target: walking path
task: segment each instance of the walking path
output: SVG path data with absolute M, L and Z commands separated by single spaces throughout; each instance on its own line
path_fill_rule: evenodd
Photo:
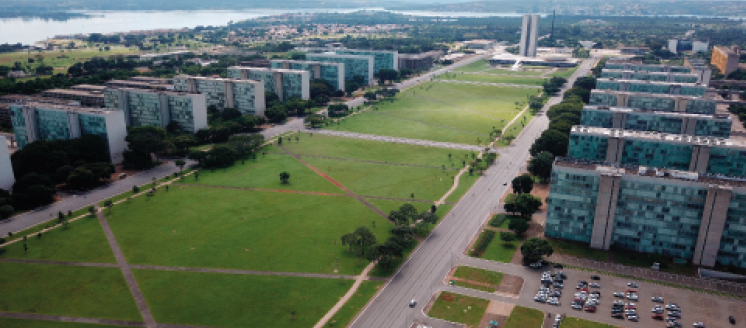
M 438 79 L 437 82 L 451 83 L 472 84 L 482 85 L 499 86 L 515 87 L 522 88 L 543 89 L 543 86 L 530 85 L 522 84 L 498 83 L 480 82 L 467 81 L 457 80 L 452 80 Z
M 369 160 L 353 159 L 337 157 L 324 156 L 320 156 L 301 154 L 295 154 L 302 157 L 317 158 L 335 160 L 356 162 L 376 164 L 386 165 L 401 166 L 413 167 L 435 169 L 443 169 L 443 167 L 432 166 L 402 163 L 389 162 L 385 162 Z M 287 153 L 273 152 L 266 152 L 269 154 L 278 154 L 287 155 Z M 447 170 L 461 170 L 458 168 L 444 168 Z
M 352 286 L 342 298 L 335 304 L 333 308 L 328 311 L 314 326 L 313 328 L 321 328 L 338 312 L 355 293 L 364 280 L 368 280 L 367 276 L 370 271 L 374 268 L 376 264 L 375 262 L 371 262 L 363 271 L 360 275 L 355 278 L 355 281 Z
M 134 277 L 123 253 L 115 238 L 114 234 L 109 225 L 102 211 L 98 211 L 96 214 L 102 227 L 119 266 L 122 271 L 123 275 L 143 319 L 147 328 L 156 328 L 157 326 L 153 316 L 141 291 Z
M 473 145 L 462 144 L 443 142 L 416 139 L 412 139 L 368 134 L 356 133 L 341 131 L 322 130 L 310 129 L 305 129 L 304 132 L 346 137 L 360 139 L 371 140 L 396 143 L 417 145 L 431 147 L 455 149 L 473 151 L 480 151 L 484 149 L 484 147 Z

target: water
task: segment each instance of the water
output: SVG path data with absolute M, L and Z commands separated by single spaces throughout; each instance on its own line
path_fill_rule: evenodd
M 341 13 L 352 12 L 366 8 L 356 9 L 307 9 L 294 11 L 265 9 L 246 11 L 223 11 L 219 10 L 201 11 L 80 11 L 78 12 L 94 16 L 85 18 L 76 18 L 65 21 L 57 21 L 34 18 L 22 18 L 0 19 L 0 43 L 15 43 L 32 44 L 59 35 L 123 32 L 138 30 L 193 28 L 200 25 L 205 26 L 217 26 L 226 25 L 230 21 L 237 21 L 291 12 L 302 13 L 325 12 L 337 12 Z M 478 17 L 504 16 L 519 16 L 514 13 L 475 13 L 412 11 L 392 11 L 399 13 L 421 16 Z M 378 10 L 382 8 L 372 8 Z

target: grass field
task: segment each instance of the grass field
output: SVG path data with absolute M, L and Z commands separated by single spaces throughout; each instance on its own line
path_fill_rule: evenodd
M 514 254 L 518 249 L 518 246 L 521 242 L 516 240 L 507 243 L 499 239 L 499 232 L 492 240 L 485 251 L 481 258 L 494 261 L 506 263 L 510 263 L 511 260 Z
M 218 327 L 312 327 L 347 291 L 354 281 L 345 279 L 323 279 L 252 275 L 233 275 L 205 273 L 133 270 L 156 321 L 160 323 L 183 324 Z
M 424 84 L 407 90 L 398 95 L 395 101 L 376 104 L 375 110 L 370 110 L 344 120 L 338 125 L 330 125 L 327 129 L 407 138 L 480 145 L 489 143 L 489 133 L 495 129 L 502 129 L 524 107 L 527 96 L 537 94 L 537 90 L 531 89 L 448 83 L 436 83 Z
M 505 324 L 504 328 L 541 328 L 544 318 L 544 312 L 535 309 L 519 306 L 515 306 L 512 311 L 510 316 Z M 561 326 L 565 328 L 565 322 L 563 321 Z
M 97 218 L 93 217 L 85 217 L 75 222 L 71 223 L 65 228 L 59 228 L 43 233 L 41 238 L 31 237 L 27 239 L 28 253 L 24 253 L 23 242 L 18 242 L 4 247 L 8 251 L 1 255 L 0 258 L 12 258 L 81 262 L 98 263 L 116 263 L 111 249 Z
M 328 322 L 337 327 L 346 327 L 352 320 L 355 316 L 379 290 L 383 286 L 383 282 L 379 281 L 364 281 L 360 286 L 354 295 Z
M 465 266 L 462 266 L 457 268 L 456 272 L 454 274 L 455 277 L 466 279 L 473 281 L 485 283 L 493 285 L 499 285 L 503 277 L 503 274 L 499 272 L 490 271 L 482 269 Z
M 559 240 L 553 239 L 548 239 L 549 243 L 553 246 L 554 252 L 567 255 L 591 259 L 601 261 L 609 261 L 609 252 L 602 250 L 592 249 L 586 245 Z
M 541 78 L 520 77 L 499 75 L 477 74 L 455 73 L 446 73 L 436 77 L 436 79 L 478 82 L 487 83 L 501 83 L 525 85 L 541 86 L 545 79 Z
M 512 137 L 514 138 L 518 136 L 528 123 L 532 120 L 535 115 L 532 114 L 530 110 L 526 110 L 519 119 L 514 122 L 508 129 L 504 131 L 502 138 L 497 142 L 497 146 L 507 147 L 509 144 L 508 140 Z
M 442 292 L 428 313 L 428 316 L 454 322 L 462 323 L 468 326 L 476 327 L 479 323 L 485 312 L 489 301 L 484 299 L 475 298 L 458 294 Z
M 140 197 L 113 209 L 107 218 L 129 262 L 135 264 L 245 269 L 254 270 L 331 273 L 351 274 L 364 268 L 368 261 L 359 260 L 340 243 L 340 237 L 363 225 L 370 226 L 376 220 L 376 227 L 371 229 L 381 242 L 389 236 L 391 224 L 351 197 L 321 196 L 271 192 L 246 191 L 198 187 L 182 186 L 173 188 L 168 192 L 159 191 L 154 197 Z
M 571 77 L 574 73 L 579 67 L 579 64 L 578 66 L 564 70 L 559 70 L 551 74 L 550 73 L 550 77 L 560 77 L 567 78 Z
M 490 67 L 487 61 L 483 59 L 476 61 L 467 65 L 457 68 L 451 71 L 458 72 L 475 72 L 482 71 L 489 68 Z
M 445 200 L 451 202 L 458 202 L 466 193 L 471 187 L 480 177 L 479 172 L 475 171 L 470 175 L 467 171 L 462 175 L 459 180 L 459 184 L 457 189 Z
M 0 271 L 4 273 L 0 283 L 0 288 L 3 292 L 3 296 L 0 300 L 0 311 L 70 316 L 101 318 L 137 321 L 143 321 L 123 277 L 122 272 L 117 268 L 104 268 L 30 264 L 0 263 Z
M 489 69 L 482 72 L 482 73 L 489 74 L 513 75 L 532 76 L 539 76 L 548 72 L 549 70 L 540 71 L 534 70 L 517 70 L 497 68 L 492 68 L 494 69 Z
M 616 328 L 615 326 L 586 320 L 572 317 L 566 317 L 562 319 L 561 326 L 563 328 Z
M 108 51 L 101 52 L 97 49 L 82 49 L 58 51 L 31 52 L 30 54 L 26 52 L 18 52 L 4 53 L 0 54 L 0 66 L 13 66 L 14 62 L 21 61 L 24 67 L 28 65 L 33 69 L 40 65 L 35 56 L 40 55 L 44 58 L 43 63 L 48 66 L 55 67 L 68 67 L 78 62 L 84 62 L 89 60 L 94 57 L 102 57 L 118 55 L 134 54 L 138 52 L 135 48 L 113 47 Z M 28 58 L 34 59 L 34 63 L 29 63 Z
M 0 318 L 0 327 L 7 328 L 109 328 L 124 327 L 126 326 L 107 325 L 89 324 L 85 323 L 63 322 L 48 321 L 36 320 L 20 319 Z

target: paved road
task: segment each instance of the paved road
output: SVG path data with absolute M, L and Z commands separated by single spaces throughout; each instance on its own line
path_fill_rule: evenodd
M 473 145 L 432 141 L 416 139 L 411 139 L 376 135 L 337 131 L 318 129 L 305 129 L 304 132 L 346 137 L 351 138 L 371 140 L 416 145 L 433 147 L 457 149 L 462 150 L 474 151 L 479 152 L 485 148 Z
M 434 230 L 432 234 L 422 243 L 420 247 L 393 277 L 390 282 L 384 289 L 363 311 L 351 326 L 355 328 L 406 327 L 416 319 L 421 320 L 438 327 L 444 327 L 444 322 L 423 317 L 422 310 L 435 290 L 442 287 L 441 281 L 460 255 L 461 251 L 466 247 L 490 212 L 493 206 L 497 203 L 508 187 L 503 185 L 517 175 L 529 157 L 528 150 L 534 141 L 547 127 L 549 122 L 545 115 L 535 117 L 498 160 L 470 190 Z M 594 60 L 586 60 L 574 76 L 584 76 L 589 70 Z M 559 102 L 562 97 L 554 97 L 546 104 L 545 109 Z M 418 304 L 413 310 L 406 305 L 412 299 L 420 300 Z M 571 86 L 575 78 L 572 77 L 565 88 Z

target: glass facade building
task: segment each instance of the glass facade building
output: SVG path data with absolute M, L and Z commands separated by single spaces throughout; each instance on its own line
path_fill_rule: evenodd
M 683 83 L 701 83 L 700 76 L 695 74 L 660 72 L 652 72 L 621 70 L 617 70 L 603 69 L 600 78 L 614 79 L 635 80 Z
M 128 126 L 155 126 L 165 128 L 170 122 L 175 122 L 184 130 L 190 133 L 194 133 L 199 130 L 207 127 L 207 115 L 205 94 L 195 94 L 139 89 L 123 89 L 106 89 L 104 93 L 106 98 L 105 104 L 107 108 L 124 112 L 126 122 Z
M 277 69 L 282 69 L 303 70 L 309 72 L 310 79 L 321 79 L 328 82 L 337 90 L 345 91 L 345 67 L 343 63 L 321 62 L 308 61 L 290 60 L 270 60 L 270 68 Z
M 335 54 L 314 54 L 310 53 L 306 55 L 306 59 L 311 61 L 328 62 L 340 63 L 344 64 L 345 76 L 345 80 L 351 80 L 356 76 L 360 76 L 366 85 L 374 83 L 375 61 L 374 56 L 347 55 Z
M 603 90 L 591 90 L 589 105 L 615 107 L 622 107 L 652 111 L 669 112 L 681 112 L 699 114 L 715 114 L 717 104 L 717 100 L 678 95 L 671 95 L 627 92 L 623 92 Z
M 712 115 L 646 111 L 623 108 L 596 106 L 585 106 L 582 113 L 580 125 L 594 127 L 610 128 L 640 131 L 648 131 L 672 134 L 679 134 L 699 136 L 707 136 L 721 138 L 729 138 L 733 122 L 729 115 Z
M 227 73 L 228 78 L 243 80 L 254 80 L 263 82 L 265 92 L 272 92 L 278 95 L 281 101 L 286 101 L 292 98 L 299 98 L 305 100 L 310 99 L 310 76 L 308 72 L 304 70 L 280 69 L 275 69 L 256 67 L 246 67 L 234 66 L 228 68 Z
M 264 116 L 265 102 L 264 83 L 259 81 L 216 78 L 194 77 L 181 75 L 174 78 L 174 90 L 179 92 L 204 94 L 207 106 L 216 106 L 219 111 L 225 108 L 234 108 L 245 114 L 251 114 L 260 116 Z
M 374 74 L 376 74 L 382 69 L 389 69 L 398 70 L 399 68 L 398 52 L 396 51 L 365 50 L 351 49 L 339 49 L 334 51 L 337 54 L 347 55 L 370 56 L 374 56 Z
M 624 80 L 598 78 L 596 88 L 600 90 L 604 90 L 623 91 L 645 93 L 680 95 L 700 97 L 706 96 L 707 86 L 687 83 L 661 82 L 649 81 Z
M 11 116 L 18 147 L 20 149 L 37 140 L 65 140 L 76 139 L 83 135 L 96 135 L 106 142 L 110 152 L 110 157 L 113 163 L 120 163 L 123 159 L 122 154 L 126 147 L 126 126 L 123 112 L 90 108 L 57 105 L 37 103 L 29 103 L 25 104 L 10 104 Z

